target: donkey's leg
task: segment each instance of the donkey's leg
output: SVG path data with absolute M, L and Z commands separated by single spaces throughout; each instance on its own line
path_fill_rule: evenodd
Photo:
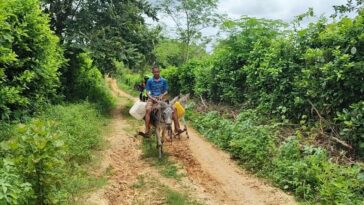
M 170 140 L 170 141 L 172 145 L 173 137 L 173 132 L 172 127 L 168 127 L 167 130 L 168 138 L 169 136 Z
M 161 132 L 160 134 L 160 129 L 156 129 L 158 130 L 157 133 L 157 143 L 159 158 L 160 159 L 162 158 L 163 150 L 162 145 L 163 147 Z
M 184 125 L 184 129 L 186 133 L 188 140 L 189 138 L 188 129 L 187 128 L 187 124 L 185 120 L 185 116 L 183 116 L 182 119 L 182 121 Z
M 165 139 L 166 129 L 164 128 L 162 128 L 162 133 L 161 137 L 162 145 L 164 143 Z

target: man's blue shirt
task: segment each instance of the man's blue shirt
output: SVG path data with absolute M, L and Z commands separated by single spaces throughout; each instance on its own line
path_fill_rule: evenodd
M 146 86 L 146 90 L 149 92 L 152 97 L 159 96 L 166 92 L 168 89 L 168 85 L 167 80 L 161 77 L 157 80 L 153 77 L 149 79 L 148 80 Z

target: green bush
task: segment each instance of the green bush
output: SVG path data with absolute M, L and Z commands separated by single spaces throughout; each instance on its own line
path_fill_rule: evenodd
M 28 202 L 39 204 L 61 204 L 65 202 L 68 197 L 62 188 L 64 183 L 64 179 L 66 172 L 66 162 L 64 158 L 66 154 L 66 148 L 59 133 L 52 132 L 52 123 L 38 120 L 35 120 L 26 125 L 21 125 L 17 127 L 16 136 L 1 144 L 4 150 L 6 159 L 12 162 L 18 169 L 22 173 L 16 173 L 22 175 L 23 179 L 31 185 L 34 192 L 34 202 L 29 197 Z
M 102 129 L 106 122 L 100 111 L 97 111 L 94 105 L 87 103 L 83 103 L 81 104 L 73 104 L 52 106 L 45 111 L 39 118 L 45 121 L 51 120 L 57 122 L 53 125 L 52 130 L 55 131 L 59 130 L 63 132 L 62 138 L 67 146 L 68 150 L 67 155 L 68 161 L 76 163 L 90 162 L 91 152 L 96 149 L 100 149 L 102 139 L 101 135 Z
M 3 159 L 0 167 L 0 177 L 1 175 L 0 182 L 1 186 L 0 193 L 0 204 L 12 204 L 16 205 L 27 204 L 29 200 L 33 198 L 34 194 L 30 183 L 24 181 L 24 180 L 19 174 L 20 172 L 16 168 L 13 163 L 6 159 Z
M 226 149 L 228 148 L 233 135 L 233 133 L 229 132 L 224 132 L 227 130 L 232 130 L 233 125 L 232 124 L 229 120 L 226 120 L 220 117 L 218 112 L 210 112 L 205 115 L 206 116 L 200 117 L 194 120 L 194 121 L 196 128 L 202 133 L 210 140 L 220 147 Z
M 0 61 L 0 119 L 5 119 L 20 118 L 39 109 L 49 102 L 57 98 L 57 90 L 59 86 L 58 69 L 64 61 L 61 50 L 58 43 L 58 39 L 49 28 L 49 23 L 48 16 L 42 13 L 40 9 L 40 4 L 38 0 L 9 0 L 0 2 L 0 50 L 1 54 Z
M 345 109 L 341 112 L 337 113 L 337 117 L 336 119 L 340 124 L 340 133 L 343 139 L 353 146 L 354 147 L 354 151 L 357 151 L 357 155 L 363 158 L 364 154 L 364 101 L 361 101 L 361 102 L 354 104 L 350 106 L 350 109 Z
M 266 160 L 272 158 L 274 154 L 275 148 L 274 142 L 272 134 L 272 126 L 253 126 L 243 129 L 239 129 L 235 131 L 236 135 L 232 141 L 231 139 L 229 146 L 229 150 L 232 156 L 240 160 L 249 168 L 256 171 L 263 172 L 270 169 L 271 165 L 269 160 Z
M 316 201 L 322 204 L 361 204 L 363 196 L 363 177 L 360 166 L 347 167 L 338 165 L 329 161 L 327 153 L 323 149 L 310 147 L 308 146 L 301 147 L 298 140 L 290 139 L 279 148 L 279 154 L 273 159 L 274 168 L 270 175 L 274 181 L 282 188 L 293 192 L 301 198 L 307 201 Z
M 140 73 L 136 73 L 132 71 L 125 67 L 124 66 L 122 63 L 118 62 L 114 62 L 118 68 L 118 72 L 116 73 L 116 77 L 121 88 L 126 90 L 130 93 L 135 96 L 137 96 L 140 94 L 138 90 L 137 89 L 137 85 L 140 85 L 144 80 L 144 76 Z
M 186 94 L 188 93 L 193 96 L 195 93 L 195 87 L 196 81 L 195 79 L 200 75 L 196 75 L 196 70 L 201 67 L 201 62 L 196 60 L 187 63 L 178 68 L 173 66 L 170 66 L 165 69 L 162 69 L 161 74 L 161 76 L 167 79 L 169 84 L 169 92 L 172 96 L 176 96 L 180 94 Z
M 12 125 L 4 122 L 0 122 L 0 142 L 1 142 L 8 139 L 12 136 L 13 136 L 12 129 Z
M 276 132 L 280 129 L 279 125 L 268 121 L 262 116 L 254 110 L 246 110 L 238 115 L 235 120 L 230 120 L 222 118 L 217 112 L 211 112 L 203 115 L 189 114 L 193 121 L 194 126 L 215 144 L 230 152 L 231 155 L 245 166 L 251 170 L 269 178 L 276 184 L 283 189 L 292 192 L 299 198 L 311 204 L 315 203 L 322 204 L 361 204 L 364 196 L 364 178 L 363 169 L 359 165 L 349 166 L 339 165 L 331 162 L 325 149 L 300 144 L 298 140 L 291 138 L 279 145 Z
M 75 104 L 51 106 L 36 118 L 23 124 L 9 126 L 9 138 L 0 143 L 0 156 L 2 159 L 0 162 L 0 180 L 2 188 L 0 190 L 0 204 L 27 204 L 31 205 L 48 204 L 73 204 L 71 202 L 78 191 L 95 185 L 87 174 L 86 169 L 81 167 L 86 163 L 90 162 L 92 151 L 96 149 L 100 149 L 102 142 L 101 134 L 103 126 L 106 125 L 106 119 L 96 107 L 97 106 L 87 103 Z
M 70 101 L 87 100 L 97 104 L 102 111 L 107 111 L 111 109 L 115 104 L 115 100 L 112 95 L 100 71 L 95 67 L 91 58 L 88 53 L 79 53 L 75 59 L 71 55 L 70 58 L 69 67 L 67 71 L 63 73 L 63 78 L 62 76 L 66 96 Z
M 173 66 L 170 66 L 166 68 L 161 70 L 161 76 L 167 80 L 168 82 L 168 90 L 169 94 L 174 95 L 172 96 L 178 95 L 181 89 L 179 81 L 179 77 L 178 68 Z
M 363 67 L 364 63 L 364 11 L 360 10 L 355 18 L 342 18 L 330 24 L 327 19 L 323 18 L 303 29 L 285 30 L 283 22 L 244 17 L 234 22 L 226 21 L 223 26 L 229 33 L 228 38 L 219 42 L 211 56 L 200 62 L 190 62 L 178 68 L 172 67 L 162 71 L 169 81 L 172 93 L 188 92 L 195 94 L 215 103 L 222 103 L 256 109 L 285 122 L 289 121 L 296 124 L 305 117 L 308 126 L 315 125 L 319 117 L 325 119 L 322 129 L 330 135 L 332 122 L 337 118 L 338 126 L 333 128 L 340 129 L 341 138 L 353 146 L 354 150 L 349 152 L 355 157 L 363 157 L 363 121 L 361 103 L 364 99 Z

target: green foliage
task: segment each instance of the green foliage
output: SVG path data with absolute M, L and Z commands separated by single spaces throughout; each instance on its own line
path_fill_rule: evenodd
M 231 34 L 227 40 L 221 42 L 215 51 L 213 56 L 210 74 L 214 79 L 211 83 L 210 87 L 214 92 L 209 96 L 212 100 L 217 101 L 231 103 L 242 103 L 245 99 L 246 92 L 249 88 L 246 82 L 247 74 L 242 67 L 249 65 L 249 59 L 251 55 L 251 51 L 256 47 L 263 49 L 265 49 L 270 46 L 271 42 L 275 40 L 280 34 L 286 25 L 279 21 L 243 17 L 238 21 L 231 21 L 225 22 L 224 26 Z
M 105 124 L 105 121 L 102 116 L 102 112 L 95 110 L 95 106 L 91 104 L 87 103 L 79 104 L 60 105 L 52 106 L 45 111 L 40 117 L 41 119 L 46 120 L 50 119 L 58 123 L 54 124 L 52 128 L 55 131 L 59 130 L 67 132 L 67 136 L 63 139 L 68 148 L 67 153 L 69 157 L 69 160 L 73 161 L 77 163 L 82 163 L 89 162 L 91 158 L 91 154 L 94 149 L 99 149 L 102 141 L 101 135 L 102 129 Z
M 345 109 L 341 112 L 338 113 L 337 116 L 336 120 L 340 123 L 341 132 L 340 133 L 343 139 L 351 144 L 355 149 L 358 153 L 356 153 L 360 156 L 364 156 L 364 101 L 361 101 L 361 102 L 354 104 L 350 106 L 350 109 Z
M 42 114 L 36 118 L 24 124 L 19 124 L 8 129 L 12 136 L 8 139 L 2 142 L 0 148 L 0 155 L 2 159 L 0 162 L 1 183 L 0 198 L 0 204 L 28 204 L 32 205 L 49 204 L 75 204 L 70 202 L 74 193 L 93 185 L 93 179 L 86 175 L 85 170 L 80 166 L 90 161 L 92 150 L 99 148 L 101 143 L 101 130 L 105 123 L 105 119 L 92 104 L 84 103 L 85 104 L 51 106 Z M 84 182 L 86 178 L 89 182 Z
M 94 66 L 93 62 L 88 53 L 80 53 L 77 57 L 70 62 L 72 68 L 66 72 L 64 72 L 62 77 L 65 91 L 66 97 L 71 100 L 88 100 L 99 105 L 100 109 L 104 111 L 110 110 L 114 105 L 115 101 L 100 71 Z
M 183 54 L 182 50 L 182 46 L 180 42 L 171 40 L 164 40 L 160 42 L 159 42 L 155 49 L 156 61 L 157 65 L 164 68 L 171 66 L 181 66 L 184 62 Z
M 24 182 L 24 179 L 18 174 L 20 170 L 16 170 L 16 168 L 13 163 L 6 159 L 3 159 L 1 168 L 0 169 L 0 177 L 1 175 L 0 182 L 1 186 L 0 193 L 0 204 L 12 204 L 16 205 L 23 204 L 27 204 L 29 199 L 31 199 L 33 195 L 33 191 L 30 183 Z
M 12 133 L 12 125 L 4 122 L 0 122 L 0 142 L 8 139 L 15 134 Z
M 230 141 L 229 148 L 233 157 L 237 158 L 245 163 L 248 168 L 259 171 L 265 170 L 269 170 L 271 166 L 267 159 L 272 158 L 275 150 L 274 147 L 274 140 L 272 132 L 272 127 L 263 125 L 259 126 L 246 127 L 246 125 L 242 125 L 243 129 L 239 129 L 235 132 L 235 136 L 233 136 L 233 140 Z
M 161 76 L 167 79 L 169 84 L 169 92 L 172 96 L 176 96 L 182 93 L 187 94 L 185 93 L 189 93 L 192 95 L 194 94 L 195 76 L 194 69 L 198 68 L 200 66 L 200 62 L 196 60 L 191 60 L 190 62 L 185 64 L 179 68 L 172 66 L 166 68 L 161 71 Z
M 350 166 L 339 165 L 331 162 L 326 151 L 322 149 L 300 144 L 296 137 L 291 138 L 279 145 L 277 139 L 276 131 L 280 129 L 279 125 L 270 122 L 253 110 L 248 110 L 243 112 L 234 120 L 230 120 L 222 118 L 216 112 L 212 112 L 202 115 L 192 116 L 193 124 L 211 141 L 217 145 L 230 152 L 231 155 L 246 167 L 270 179 L 276 184 L 283 189 L 292 192 L 298 197 L 311 204 L 361 204 L 364 196 L 364 187 L 363 168 L 358 165 Z
M 140 93 L 137 91 L 136 87 L 141 84 L 144 80 L 144 76 L 140 73 L 136 73 L 126 68 L 122 65 L 118 65 L 117 67 L 118 67 L 116 75 L 118 82 L 121 87 L 122 88 L 126 90 L 130 93 L 135 96 L 139 96 Z M 118 64 L 120 63 L 116 62 L 114 63 Z
M 196 44 L 200 41 L 206 40 L 202 35 L 201 30 L 209 26 L 215 26 L 219 22 L 221 17 L 216 11 L 217 6 L 218 2 L 217 0 L 158 0 L 158 5 L 163 13 L 169 16 L 174 20 L 176 33 L 183 44 L 183 58 L 185 63 L 189 61 L 193 55 L 191 51 L 191 45 Z
M 156 20 L 156 9 L 151 6 L 147 1 L 131 1 L 127 0 L 99 1 L 67 0 L 56 1 L 50 0 L 42 0 L 44 10 L 51 18 L 51 27 L 59 37 L 65 45 L 66 49 L 73 48 L 77 48 L 90 51 L 97 67 L 102 70 L 103 74 L 115 71 L 112 63 L 114 59 L 124 62 L 128 66 L 133 69 L 140 69 L 145 63 L 153 60 L 152 50 L 154 49 L 154 45 L 157 41 L 157 37 L 160 31 L 160 28 L 150 29 L 146 26 L 144 18 L 146 16 Z
M 168 93 L 172 95 L 175 95 L 179 93 L 181 89 L 179 79 L 179 75 L 178 68 L 174 66 L 170 66 L 165 69 L 162 69 L 161 72 L 161 76 L 167 80 L 168 82 Z
M 221 118 L 217 112 L 210 112 L 203 117 L 196 120 L 196 122 L 200 121 L 202 123 L 196 123 L 195 125 L 200 132 L 204 133 L 205 136 L 220 147 L 226 149 L 228 148 L 233 136 L 233 133 L 229 132 L 225 132 L 225 130 L 232 130 L 233 125 L 232 124 L 229 120 L 221 119 Z
M 274 170 L 271 174 L 272 179 L 282 188 L 286 190 L 292 191 L 301 198 L 307 201 L 316 201 L 325 204 L 360 204 L 363 196 L 362 190 L 363 188 L 363 182 L 361 170 L 359 166 L 348 167 L 338 165 L 329 161 L 327 153 L 322 149 L 305 146 L 302 150 L 298 140 L 290 139 L 279 147 L 279 154 L 273 159 Z
M 66 164 L 64 158 L 66 151 L 64 144 L 60 137 L 59 133 L 52 133 L 51 130 L 52 123 L 38 120 L 35 120 L 26 125 L 21 125 L 17 128 L 15 137 L 3 143 L 2 144 L 2 148 L 5 153 L 6 159 L 14 163 L 14 165 L 23 173 L 21 173 L 28 183 L 32 185 L 35 195 L 34 204 L 60 204 L 65 202 L 67 196 L 61 188 L 64 182 L 65 168 Z M 28 199 L 30 201 L 34 200 Z
M 156 64 L 160 66 L 162 68 L 166 68 L 172 66 L 180 67 L 181 66 L 185 63 L 184 55 L 184 47 L 182 42 L 176 40 L 164 39 L 159 42 L 154 51 L 156 56 Z M 192 44 L 189 46 L 190 60 L 197 60 L 207 56 L 206 52 L 202 46 Z
M 275 115 L 284 121 L 299 122 L 303 117 L 307 117 L 307 123 L 313 125 L 318 119 L 318 115 L 329 121 L 333 121 L 337 113 L 352 106 L 364 100 L 363 68 L 364 62 L 364 11 L 360 11 L 354 19 L 344 18 L 329 24 L 327 19 L 321 18 L 315 23 L 309 24 L 307 28 L 302 29 L 286 30 L 286 25 L 279 21 L 244 17 L 237 21 L 226 21 L 222 26 L 229 35 L 227 39 L 221 40 L 210 57 L 197 63 L 191 62 L 177 68 L 171 68 L 164 72 L 169 80 L 173 93 L 186 92 L 199 95 L 212 102 L 233 105 L 242 105 L 249 108 L 256 108 L 270 115 Z M 352 132 L 348 132 L 348 126 L 340 124 L 342 139 L 353 145 L 355 149 L 352 153 L 356 156 L 362 156 L 362 147 L 363 140 L 360 129 L 354 128 Z M 363 122 L 361 117 L 357 115 L 355 125 L 359 128 Z M 342 116 L 339 122 L 350 121 L 344 118 L 351 118 Z M 306 15 L 312 15 L 312 10 L 308 13 L 298 18 L 302 18 Z
M 39 2 L 36 0 L 11 0 L 0 2 L 0 49 L 1 53 L 0 62 L 0 119 L 20 118 L 27 114 L 34 112 L 52 100 L 56 99 L 57 90 L 59 86 L 58 74 L 57 70 L 64 61 L 61 50 L 58 44 L 58 39 L 50 30 L 47 16 L 42 13 L 39 7 Z

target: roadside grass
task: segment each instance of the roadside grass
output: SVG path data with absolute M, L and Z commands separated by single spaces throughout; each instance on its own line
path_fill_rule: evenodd
M 167 187 L 166 186 L 164 190 L 166 198 L 166 203 L 170 205 L 201 205 L 197 201 L 192 199 L 185 193 L 181 193 L 173 190 Z
M 98 188 L 104 186 L 107 182 L 105 175 L 99 176 L 90 176 L 88 173 L 90 166 L 99 160 L 95 153 L 103 149 L 105 144 L 102 136 L 106 126 L 109 121 L 108 117 L 97 108 L 97 105 L 86 102 L 68 103 L 57 105 L 51 105 L 47 107 L 32 118 L 22 123 L 12 124 L 5 124 L 0 125 L 1 142 L 0 151 L 0 155 L 2 159 L 0 163 L 0 171 L 2 176 L 16 176 L 23 183 L 27 185 L 27 189 L 22 190 L 22 195 L 14 196 L 31 204 L 38 204 L 44 201 L 57 201 L 63 204 L 78 204 L 79 197 L 84 193 Z M 20 182 L 15 180 L 9 180 L 10 187 L 2 190 L 4 192 L 16 190 Z M 4 168 L 11 165 L 12 169 Z
M 46 121 L 50 120 L 56 122 L 53 128 L 54 132 L 58 131 L 63 133 L 63 139 L 68 148 L 68 157 L 69 169 L 67 172 L 67 183 L 66 188 L 70 194 L 70 204 L 80 204 L 78 200 L 80 196 L 91 191 L 99 189 L 107 184 L 107 177 L 108 173 L 104 172 L 102 176 L 91 176 L 87 173 L 91 165 L 100 163 L 101 159 L 95 152 L 105 149 L 107 146 L 102 137 L 105 131 L 105 128 L 110 122 L 109 116 L 102 113 L 92 104 L 84 102 L 85 103 L 52 106 L 39 116 L 41 120 Z
M 119 79 L 117 79 L 117 83 L 120 89 L 121 89 L 126 92 L 135 97 L 139 97 L 139 92 L 132 87 L 121 80 Z

